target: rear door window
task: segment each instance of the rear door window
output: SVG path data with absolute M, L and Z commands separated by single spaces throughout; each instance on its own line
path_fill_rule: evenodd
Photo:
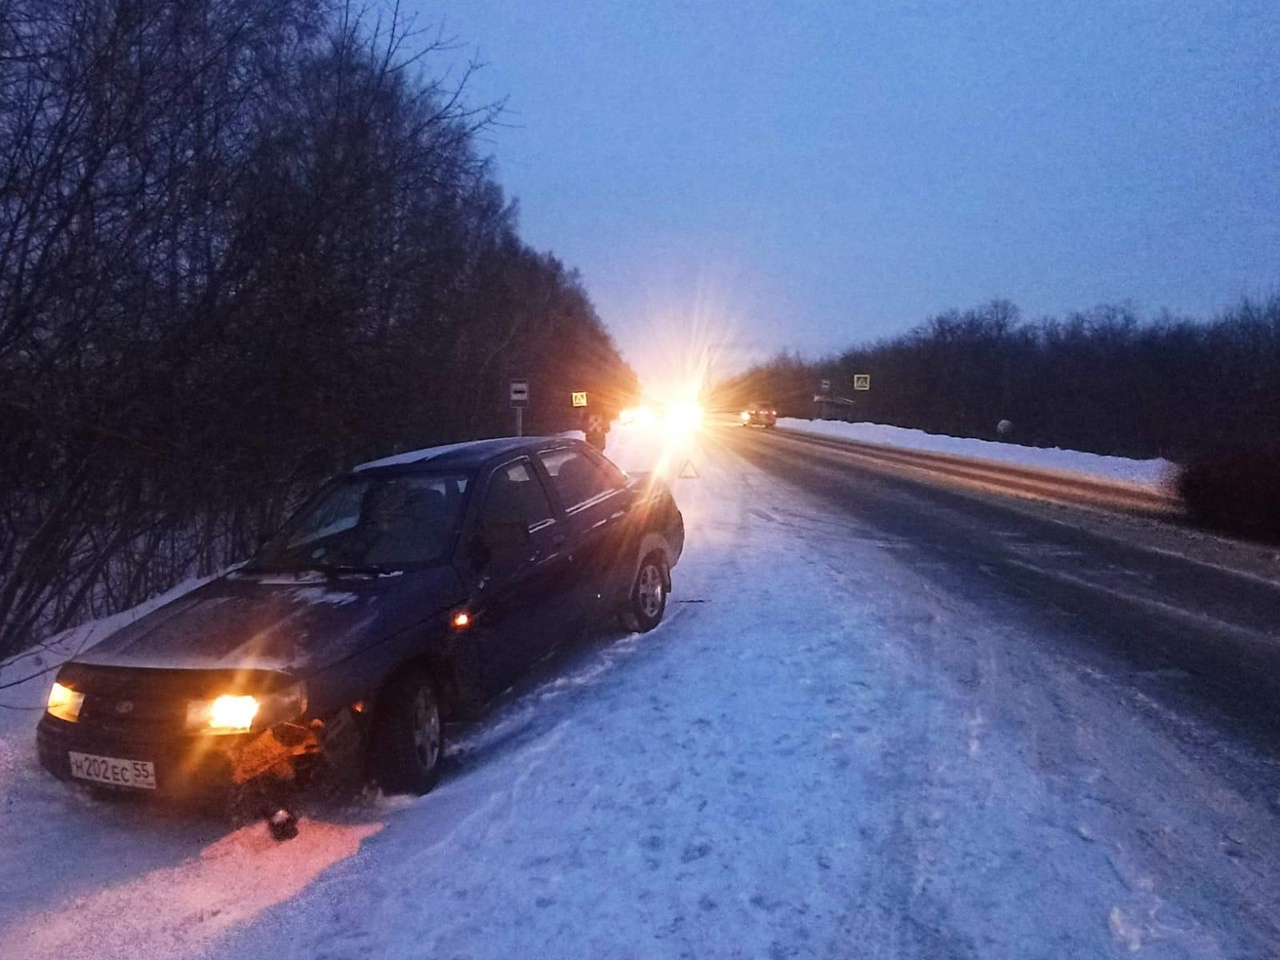
M 566 511 L 571 513 L 607 498 L 619 489 L 618 479 L 612 476 L 581 451 L 571 448 L 539 452 L 539 457 L 552 481 Z
M 532 532 L 553 522 L 554 516 L 549 500 L 529 461 L 524 458 L 497 468 L 494 473 L 489 485 L 481 521 L 486 524 L 519 522 Z

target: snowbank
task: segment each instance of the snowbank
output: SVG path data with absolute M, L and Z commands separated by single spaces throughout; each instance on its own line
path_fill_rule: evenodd
M 955 455 L 1085 475 L 1103 479 L 1160 488 L 1172 479 L 1175 464 L 1163 459 L 1140 460 L 1099 455 L 1057 448 L 1037 448 L 970 438 L 958 438 L 880 424 L 831 421 L 814 421 L 784 417 L 777 422 L 779 427 L 794 431 L 915 450 Z

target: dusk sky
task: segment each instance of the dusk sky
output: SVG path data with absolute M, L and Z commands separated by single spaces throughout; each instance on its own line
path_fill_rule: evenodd
M 694 326 L 730 368 L 787 347 L 814 356 L 902 331 L 945 309 L 1010 298 L 1032 317 L 1126 300 L 1147 315 L 1163 308 L 1204 317 L 1239 300 L 1280 289 L 1280 2 L 1104 0 L 1093 2 L 708 3 L 473 0 L 414 2 L 420 25 L 440 24 L 487 64 L 470 85 L 472 103 L 507 97 L 506 124 L 486 137 L 504 187 L 519 200 L 523 238 L 578 268 L 602 317 L 642 376 L 658 375 L 668 346 Z

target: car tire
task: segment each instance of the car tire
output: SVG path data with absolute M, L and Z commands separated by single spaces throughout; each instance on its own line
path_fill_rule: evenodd
M 647 632 L 655 628 L 662 620 L 667 600 L 669 575 L 665 557 L 662 552 L 654 550 L 643 558 L 636 572 L 622 619 L 625 627 L 634 632 Z
M 438 781 L 443 750 L 443 725 L 438 694 L 426 672 L 415 668 L 392 681 L 381 698 L 373 739 L 373 771 L 376 780 L 385 793 L 422 795 L 430 791 Z

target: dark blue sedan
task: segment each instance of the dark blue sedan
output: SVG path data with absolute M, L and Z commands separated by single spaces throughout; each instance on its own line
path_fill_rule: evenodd
M 486 701 L 562 640 L 619 619 L 631 630 L 646 631 L 660 623 L 684 539 L 683 519 L 666 485 L 657 477 L 629 477 L 587 444 L 562 437 L 488 440 L 422 450 L 366 464 L 320 489 L 248 564 L 142 617 L 61 668 L 37 732 L 40 760 L 54 775 L 107 790 L 145 796 L 258 797 L 266 811 L 295 786 L 325 774 L 373 778 L 388 792 L 426 793 L 438 779 L 445 721 L 474 716 Z

